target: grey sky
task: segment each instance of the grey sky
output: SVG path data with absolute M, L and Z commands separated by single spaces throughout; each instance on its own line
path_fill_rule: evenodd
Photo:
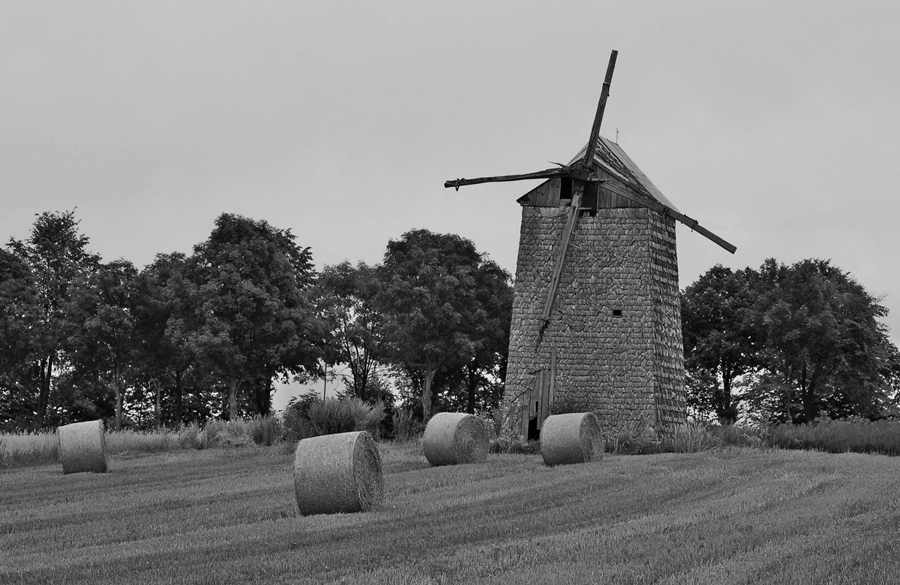
M 758 267 L 767 256 L 789 263 L 806 258 L 831 258 L 893 310 L 888 322 L 895 343 L 900 343 L 900 240 L 898 233 L 900 171 L 900 43 L 896 42 L 900 3 L 887 1 L 621 2 L 325 2 L 24 2 L 0 0 L 0 238 L 26 237 L 37 212 L 74 208 L 92 248 L 108 261 L 121 256 L 143 267 L 157 253 L 183 251 L 206 238 L 220 212 L 239 213 L 292 229 L 320 266 L 345 260 L 379 262 L 388 239 L 415 227 L 462 234 L 513 273 L 520 215 L 515 199 L 532 186 L 524 183 L 469 187 L 456 192 L 442 188 L 444 179 L 534 171 L 571 158 L 586 141 L 610 50 L 620 53 L 602 134 L 615 138 L 680 210 L 739 247 L 734 257 L 680 225 L 678 233 L 682 287 L 719 262 L 735 268 Z

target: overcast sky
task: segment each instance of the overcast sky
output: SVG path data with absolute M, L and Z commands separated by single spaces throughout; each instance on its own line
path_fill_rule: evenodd
M 601 134 L 614 139 L 681 211 L 739 247 L 734 256 L 680 225 L 677 234 L 681 287 L 687 286 L 714 264 L 757 268 L 769 256 L 787 264 L 807 258 L 827 259 L 851 274 L 892 311 L 886 322 L 900 345 L 900 105 L 900 1 L 608 2 L 444 1 L 196 2 L 53 2 L 0 0 L 0 239 L 27 238 L 36 213 L 74 209 L 92 249 L 108 261 L 121 257 L 143 267 L 158 253 L 186 252 L 209 235 L 220 212 L 238 213 L 292 230 L 302 246 L 310 246 L 317 267 L 342 261 L 379 263 L 388 240 L 415 228 L 464 235 L 510 272 L 514 272 L 521 210 L 514 200 L 537 183 L 508 183 L 444 190 L 444 179 L 544 170 L 550 161 L 567 162 L 587 140 L 611 49 L 620 52 Z

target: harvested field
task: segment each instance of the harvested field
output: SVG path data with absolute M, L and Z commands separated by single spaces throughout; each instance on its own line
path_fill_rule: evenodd
M 383 445 L 384 505 L 370 513 L 300 517 L 294 496 L 291 453 L 280 447 L 170 452 L 130 458 L 112 457 L 111 473 L 62 475 L 57 464 L 0 471 L 0 583 L 68 583 L 545 583 L 894 583 L 900 571 L 900 500 L 897 496 L 900 457 L 751 449 L 683 455 L 607 456 L 600 462 L 551 468 L 544 466 L 539 455 L 491 455 L 485 464 L 432 467 L 422 458 L 419 445 Z

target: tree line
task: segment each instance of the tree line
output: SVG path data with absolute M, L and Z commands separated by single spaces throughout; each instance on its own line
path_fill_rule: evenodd
M 310 248 L 301 247 L 290 230 L 276 228 L 267 222 L 227 213 L 218 217 L 208 239 L 194 246 L 192 255 L 178 253 L 158 254 L 152 263 L 140 270 L 123 258 L 106 263 L 89 249 L 89 238 L 81 232 L 73 211 L 40 213 L 25 240 L 11 239 L 0 251 L 0 427 L 9 430 L 39 429 L 91 418 L 108 418 L 114 427 L 149 427 L 270 413 L 277 382 L 318 380 L 341 363 L 349 370 L 340 393 L 393 407 L 395 388 L 401 401 L 426 420 L 436 408 L 474 411 L 496 407 L 502 395 L 512 302 L 511 276 L 462 237 L 415 229 L 388 243 L 383 262 L 374 266 L 346 262 L 315 272 Z
M 681 305 L 689 406 L 701 417 L 729 424 L 743 417 L 765 423 L 811 423 L 820 418 L 840 419 L 857 417 L 873 420 L 900 416 L 900 355 L 881 320 L 888 314 L 887 309 L 854 278 L 826 260 L 807 259 L 788 266 L 770 258 L 759 268 L 735 271 L 717 264 L 682 292 Z
M 415 229 L 388 243 L 380 265 L 345 262 L 314 271 L 311 250 L 300 246 L 291 232 L 241 215 L 221 214 L 207 240 L 194 246 L 192 254 L 160 254 L 142 270 L 123 258 L 106 263 L 91 251 L 73 211 L 40 213 L 25 240 L 11 239 L 0 251 L 0 430 L 40 429 L 99 416 L 116 426 L 151 427 L 270 413 L 276 383 L 327 378 L 339 364 L 346 372 L 339 393 L 392 409 L 398 403 L 426 421 L 436 409 L 475 412 L 496 409 L 502 397 L 511 320 L 511 276 L 462 237 Z M 788 266 L 769 258 L 759 269 L 730 270 L 717 264 L 681 293 L 688 403 L 695 415 L 729 425 L 743 417 L 763 422 L 806 423 L 822 417 L 878 419 L 900 415 L 900 355 L 881 322 L 888 310 L 847 273 L 823 260 L 806 260 Z

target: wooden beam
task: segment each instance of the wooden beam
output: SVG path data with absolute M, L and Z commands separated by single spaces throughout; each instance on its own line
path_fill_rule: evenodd
M 471 179 L 467 179 L 463 178 L 454 180 L 445 181 L 444 186 L 446 188 L 454 187 L 457 189 L 462 186 L 494 182 L 505 182 L 535 179 L 561 177 L 568 176 L 569 172 L 566 168 L 552 168 L 544 170 L 530 173 L 511 175 L 483 177 Z
M 712 241 L 734 255 L 737 247 L 728 242 L 702 226 L 695 220 L 671 209 L 666 208 L 666 214 L 671 216 L 693 230 L 699 233 Z
M 597 109 L 595 115 L 591 130 L 590 136 L 582 164 L 586 168 L 593 168 L 594 164 L 594 155 L 597 145 L 600 128 L 604 114 L 617 57 L 617 50 L 612 50 Z
M 621 189 L 613 186 L 612 182 L 605 182 L 604 188 L 624 198 L 639 204 L 645 207 L 663 214 L 668 215 L 700 234 L 709 239 L 730 253 L 734 254 L 737 247 L 733 245 L 704 227 L 700 226 L 698 221 L 672 209 L 654 200 L 650 200 L 628 193 L 626 189 Z
M 584 185 L 577 182 L 573 186 L 573 196 L 566 224 L 564 228 L 560 243 L 560 250 L 556 262 L 550 284 L 550 287 L 542 315 L 539 338 L 542 336 L 543 332 L 549 323 L 551 313 L 553 305 L 558 289 L 566 257 L 567 249 L 571 240 L 578 217 Z

